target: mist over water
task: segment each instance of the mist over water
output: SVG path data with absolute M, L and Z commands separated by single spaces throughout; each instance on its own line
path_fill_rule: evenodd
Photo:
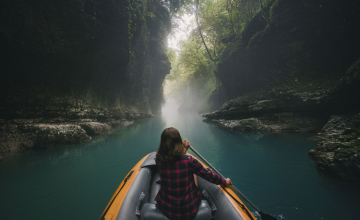
M 179 104 L 173 99 L 167 99 L 162 109 L 162 118 L 165 123 L 166 123 L 166 127 L 175 127 L 176 122 L 179 118 L 178 107 L 179 109 L 180 104 Z
M 114 129 L 112 135 L 94 138 L 91 142 L 65 146 L 21 154 L 0 161 L 0 219 L 52 219 L 56 220 L 71 219 L 98 219 L 121 181 L 136 163 L 147 154 L 156 150 L 159 145 L 161 132 L 164 128 L 172 126 L 178 129 L 183 139 L 187 138 L 194 148 L 225 176 L 231 178 L 235 186 L 249 199 L 264 212 L 276 215 L 279 219 L 300 220 L 325 219 L 329 220 L 348 219 L 358 219 L 358 207 L 360 203 L 360 190 L 354 186 L 331 178 L 318 172 L 313 161 L 306 156 L 307 152 L 316 146 L 318 140 L 314 140 L 310 135 L 296 134 L 241 133 L 219 127 L 215 124 L 204 120 L 197 113 L 177 113 L 178 104 L 172 100 L 167 100 L 161 116 L 140 121 L 131 126 Z M 253 207 L 247 206 L 254 212 Z

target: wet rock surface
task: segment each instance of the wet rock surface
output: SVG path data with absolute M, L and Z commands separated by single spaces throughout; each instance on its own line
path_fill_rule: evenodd
M 85 99 L 78 99 L 70 97 L 66 98 L 62 98 L 46 99 L 41 96 L 35 99 L 27 100 L 24 97 L 16 99 L 23 105 L 12 105 L 14 108 L 5 108 L 2 115 L 5 119 L 0 119 L 0 154 L 2 158 L 12 153 L 34 148 L 42 148 L 58 146 L 65 144 L 77 143 L 90 140 L 92 136 L 103 135 L 107 135 L 111 133 L 110 129 L 113 127 L 126 126 L 130 125 L 136 120 L 155 116 L 147 109 L 140 111 L 138 107 L 132 106 L 115 107 L 91 106 L 89 100 Z M 28 117 L 26 118 L 18 118 L 20 117 Z
M 261 131 L 274 132 L 312 132 L 316 131 L 320 128 L 322 124 L 322 120 L 318 119 L 317 117 L 313 117 L 301 115 L 296 115 L 293 113 L 285 112 L 287 113 L 282 113 L 270 114 L 266 117 L 264 116 L 255 118 L 251 118 L 236 120 L 222 120 L 224 119 L 216 120 L 211 120 L 217 122 L 218 122 L 226 127 L 230 128 L 234 130 L 243 131 L 250 131 L 257 132 Z
M 36 124 L 5 124 L 0 127 L 0 154 L 2 154 L 18 152 L 25 149 L 34 148 L 32 147 L 40 148 L 57 146 L 65 144 L 78 143 L 91 140 L 91 138 L 86 133 L 79 125 L 73 124 Z
M 213 112 L 203 114 L 203 116 L 209 119 L 226 118 L 242 118 L 247 117 L 250 115 L 262 115 L 268 113 L 276 113 L 297 112 L 308 112 L 308 114 L 319 112 L 324 110 L 331 104 L 329 100 L 333 90 L 324 90 L 322 89 L 314 92 L 307 92 L 299 93 L 295 91 L 287 90 L 289 91 L 281 91 L 275 92 L 271 90 L 248 93 L 230 100 L 224 103 L 221 108 Z
M 327 125 L 322 129 L 325 131 L 331 131 L 327 134 L 330 134 L 331 140 L 327 140 L 319 143 L 315 149 L 309 151 L 308 156 L 316 162 L 316 168 L 320 171 L 328 173 L 338 178 L 360 184 L 360 154 L 359 156 L 360 148 L 360 114 L 358 114 L 352 118 L 354 119 L 343 121 L 345 120 L 338 120 L 338 126 L 333 126 L 333 128 L 329 130 L 329 124 L 332 125 L 336 124 L 334 119 L 341 119 L 348 118 L 348 116 L 340 117 L 341 116 L 332 117 Z M 334 133 L 334 127 L 338 128 Z
M 133 121 L 153 116 L 147 108 L 141 111 L 137 107 L 133 106 L 114 107 L 92 106 L 89 99 L 77 99 L 72 97 L 47 99 L 41 96 L 31 100 L 27 100 L 23 97 L 16 100 L 23 105 L 12 105 L 14 108 L 5 108 L 2 115 L 5 119 L 0 119 L 0 156 L 4 157 L 13 153 L 33 148 L 43 148 L 59 146 L 65 144 L 85 142 L 91 140 L 91 136 L 103 135 L 107 135 L 111 133 L 110 129 L 115 127 L 132 125 Z
M 250 119 L 236 120 L 219 120 L 218 122 L 223 125 L 232 129 L 242 131 L 266 131 L 270 129 L 260 121 L 262 120 L 260 120 L 256 118 L 248 118 Z
M 349 126 L 350 123 L 353 119 L 353 115 L 333 115 L 335 116 L 330 116 L 330 118 L 329 120 L 324 126 L 319 134 L 321 136 L 327 138 L 325 139 L 333 140 L 338 138 L 346 129 L 350 129 Z
M 227 102 L 219 109 L 213 112 L 203 114 L 202 116 L 210 120 L 217 121 L 226 126 L 235 130 L 248 131 L 273 131 L 277 132 L 286 131 L 309 132 L 318 132 L 326 122 L 328 118 L 321 112 L 327 107 L 326 100 L 329 93 L 322 91 L 321 95 L 317 95 L 321 92 L 311 93 L 306 93 L 306 95 L 292 92 L 282 93 L 267 92 L 249 94 L 238 97 Z
M 79 119 L 57 118 L 46 119 L 42 118 L 24 119 L 0 120 L 0 156 L 4 157 L 13 153 L 33 148 L 45 148 L 58 146 L 66 144 L 85 142 L 91 140 L 91 136 L 106 135 L 111 133 L 110 129 L 114 127 L 124 126 L 128 126 L 134 123 L 134 120 L 149 117 L 152 115 L 136 113 L 132 113 L 132 117 L 128 119 L 111 119 L 99 122 L 96 118 L 93 119 L 89 118 Z
M 86 123 L 81 123 L 79 124 L 81 128 L 85 130 L 86 134 L 90 136 L 101 135 L 107 135 L 111 133 L 110 128 L 110 126 L 106 124 L 102 123 L 94 122 L 84 122 Z
M 34 141 L 34 147 L 48 147 L 65 144 L 72 143 L 81 143 L 79 142 L 87 141 L 91 139 L 86 133 L 79 125 L 71 124 L 35 124 L 31 125 L 26 125 L 23 127 L 23 131 L 30 134 L 30 136 Z

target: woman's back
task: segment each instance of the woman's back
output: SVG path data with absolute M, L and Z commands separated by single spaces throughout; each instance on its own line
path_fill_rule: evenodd
M 194 173 L 215 184 L 224 184 L 226 180 L 208 170 L 204 169 L 200 162 L 190 155 L 184 155 L 181 159 L 170 163 L 166 163 L 156 160 L 157 168 L 158 168 L 161 180 L 161 187 L 156 199 L 158 207 L 170 219 L 193 219 L 196 215 L 199 206 L 201 202 L 201 198 L 200 193 L 194 181 Z
M 170 220 L 190 220 L 195 217 L 201 202 L 201 198 L 200 193 L 194 181 L 194 174 L 198 175 L 207 180 L 215 184 L 226 184 L 225 179 L 207 169 L 204 169 L 200 162 L 190 155 L 186 154 L 186 152 L 190 144 L 186 139 L 183 141 L 177 129 L 172 127 L 164 129 L 161 135 L 160 145 L 156 157 L 156 164 L 160 175 L 161 185 L 159 192 L 156 197 L 157 206 Z

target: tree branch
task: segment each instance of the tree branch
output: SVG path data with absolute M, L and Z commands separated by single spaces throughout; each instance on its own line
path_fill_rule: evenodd
M 210 53 L 208 48 L 203 37 L 200 26 L 198 20 L 198 16 L 197 12 L 198 10 L 199 0 L 197 0 L 195 15 L 196 20 L 199 32 L 203 43 L 209 56 L 211 60 L 211 61 L 215 62 L 220 60 L 218 58 L 214 59 L 212 58 L 211 53 Z

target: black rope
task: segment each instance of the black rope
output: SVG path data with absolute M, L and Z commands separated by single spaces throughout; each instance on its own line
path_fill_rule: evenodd
M 251 213 L 249 213 L 248 209 L 241 203 L 235 198 L 222 186 L 221 186 L 229 196 L 237 202 L 240 206 L 247 214 L 250 218 L 252 220 L 254 220 L 254 218 L 253 218 Z
M 101 217 L 100 220 L 105 220 L 105 216 L 107 213 L 112 204 L 118 195 L 119 193 L 123 188 L 129 178 L 130 178 L 134 171 L 131 171 L 128 176 L 124 179 L 124 183 L 118 192 L 109 205 L 106 210 Z

